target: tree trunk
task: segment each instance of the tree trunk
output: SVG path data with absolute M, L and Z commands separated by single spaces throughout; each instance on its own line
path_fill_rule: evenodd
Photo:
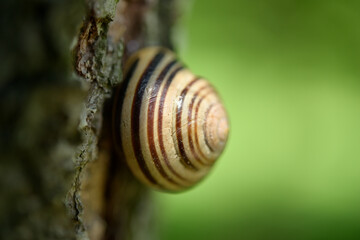
M 0 239 L 153 239 L 152 202 L 148 190 L 137 182 L 129 172 L 123 161 L 115 154 L 111 132 L 111 97 L 115 86 L 122 82 L 122 64 L 131 53 L 146 45 L 160 45 L 172 48 L 170 37 L 171 30 L 176 14 L 175 0 L 91 0 L 85 1 L 69 0 L 2 0 L 0 4 L 1 17 L 0 57 L 1 61 L 0 82 L 0 147 Z

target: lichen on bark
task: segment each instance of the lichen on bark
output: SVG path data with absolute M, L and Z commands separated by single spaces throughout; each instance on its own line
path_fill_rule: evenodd
M 0 157 L 0 239 L 151 239 L 152 202 L 148 190 L 137 182 L 113 149 L 111 126 L 111 98 L 114 88 L 122 81 L 122 66 L 129 54 L 146 45 L 159 45 L 171 47 L 170 36 L 171 26 L 174 21 L 174 0 L 89 0 L 85 1 L 69 0 L 38 1 L 34 0 L 2 0 L 0 4 L 1 33 L 0 44 L 0 105 L 1 109 L 0 126 Z

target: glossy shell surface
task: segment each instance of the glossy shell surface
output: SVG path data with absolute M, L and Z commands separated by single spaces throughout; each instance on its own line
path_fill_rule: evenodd
M 227 114 L 215 89 L 204 78 L 196 76 L 181 64 L 173 53 L 167 49 L 156 47 L 151 47 L 140 50 L 129 59 L 125 67 L 125 78 L 115 99 L 114 116 L 114 131 L 116 143 L 125 156 L 127 163 L 131 170 L 138 179 L 148 185 L 160 190 L 173 191 L 180 191 L 191 187 L 203 178 L 209 171 L 223 150 L 227 140 L 229 127 Z

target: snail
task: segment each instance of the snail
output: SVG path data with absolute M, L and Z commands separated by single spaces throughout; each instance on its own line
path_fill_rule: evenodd
M 208 81 L 201 77 L 196 76 L 183 66 L 177 59 L 174 53 L 167 49 L 159 47 L 148 47 L 140 50 L 130 57 L 125 66 L 123 83 L 119 88 L 114 101 L 113 123 L 115 143 L 124 155 L 127 163 L 134 175 L 142 182 L 156 189 L 173 192 L 181 191 L 190 188 L 202 179 L 209 171 L 225 147 L 228 135 L 228 118 L 226 112 L 216 91 Z

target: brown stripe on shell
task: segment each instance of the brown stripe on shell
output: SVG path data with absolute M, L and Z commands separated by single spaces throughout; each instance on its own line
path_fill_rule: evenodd
M 159 91 L 162 82 L 167 74 L 170 70 L 178 61 L 174 60 L 168 64 L 162 71 L 158 77 L 153 88 L 151 92 L 147 114 L 148 114 L 147 126 L 148 142 L 149 147 L 151 155 L 155 162 L 160 165 L 159 158 L 156 150 L 154 136 L 154 128 L 155 108 L 157 100 L 157 95 Z M 168 167 L 173 174 L 183 180 L 187 180 L 177 173 L 170 163 L 167 155 L 165 151 L 162 151 L 165 149 L 162 134 L 159 134 L 159 142 L 162 154 L 165 162 Z M 158 169 L 162 176 L 171 182 L 179 186 L 179 184 L 172 179 L 164 172 L 162 168 Z
M 195 102 L 195 98 L 200 94 L 200 92 L 207 88 L 210 88 L 210 90 L 206 92 L 206 93 L 202 95 L 196 105 L 195 110 L 195 115 L 194 120 L 193 120 L 195 124 L 194 129 L 195 141 L 196 149 L 198 149 L 199 153 L 202 157 L 202 158 L 207 160 L 208 159 L 203 152 L 199 143 L 198 135 L 198 131 L 197 127 L 199 122 L 198 121 L 198 115 L 200 107 L 202 102 L 208 95 L 209 94 L 214 92 L 214 90 L 211 85 L 207 84 L 208 85 L 204 86 L 201 88 L 195 93 L 192 101 Z M 193 146 L 193 148 L 195 152 L 195 148 Z
M 164 146 L 162 129 L 163 119 L 163 111 L 165 99 L 168 89 L 172 81 L 178 72 L 184 68 L 182 67 L 178 67 L 167 79 L 165 83 L 165 85 L 162 91 L 160 98 L 159 106 L 158 127 L 158 133 L 160 148 L 163 155 L 167 154 L 166 153 L 165 146 Z M 183 159 L 180 159 L 180 161 L 184 166 L 188 166 L 186 164 L 184 165 Z
M 158 52 L 155 56 L 151 61 L 142 74 L 140 79 L 136 86 L 135 95 L 132 103 L 131 116 L 131 130 L 132 142 L 133 150 L 139 166 L 141 170 L 145 176 L 150 182 L 163 188 L 162 184 L 156 181 L 156 180 L 152 175 L 145 161 L 143 154 L 141 150 L 140 131 L 140 112 L 144 94 L 147 84 L 153 73 L 156 68 L 164 56 L 164 52 Z M 161 168 L 161 165 L 157 165 L 157 168 Z
M 211 110 L 215 105 L 216 107 L 216 104 L 211 104 L 207 110 L 206 109 L 205 118 L 205 124 L 203 125 L 204 129 L 203 132 L 204 130 L 204 137 L 206 145 L 207 145 L 211 152 L 215 152 L 215 151 L 211 145 L 210 145 L 207 134 L 207 124 L 206 122 L 208 118 L 208 116 Z
M 202 87 L 193 95 L 193 97 L 189 106 L 188 115 L 188 123 L 189 121 L 188 128 L 188 140 L 190 148 L 190 149 L 196 160 L 200 163 L 204 165 L 205 164 L 198 155 L 195 150 L 195 149 L 192 137 L 192 124 L 189 123 L 194 122 L 194 125 L 197 125 L 196 120 L 197 119 L 192 120 L 192 116 L 193 108 L 195 102 L 200 92 L 210 86 L 207 85 Z M 203 154 L 203 159 L 207 159 L 206 158 Z M 198 101 L 202 101 L 203 97 Z M 201 150 L 199 148 L 199 150 L 201 153 L 202 154 Z
M 188 156 L 187 156 L 183 142 L 182 131 L 181 126 L 182 128 L 182 112 L 185 100 L 186 95 L 189 90 L 193 84 L 194 84 L 201 78 L 195 78 L 184 88 L 180 95 L 179 99 L 180 103 L 178 105 L 177 103 L 176 118 L 176 132 L 178 145 L 181 156 L 181 163 L 186 167 L 191 169 L 198 170 L 190 161 Z
M 123 104 L 125 96 L 125 90 L 126 90 L 131 79 L 138 65 L 139 61 L 138 57 L 130 67 L 128 72 L 126 74 L 123 82 L 117 90 L 114 101 L 114 106 L 113 113 L 114 111 L 113 128 L 115 134 L 113 134 L 114 140 L 116 144 L 116 149 L 120 152 L 124 152 L 122 148 L 122 143 L 120 127 L 121 126 L 120 121 L 121 123 L 121 114 L 123 106 Z

